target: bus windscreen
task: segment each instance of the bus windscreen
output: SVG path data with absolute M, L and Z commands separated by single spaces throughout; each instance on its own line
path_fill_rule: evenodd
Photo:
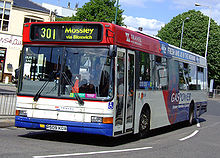
M 30 40 L 35 41 L 61 41 L 66 42 L 64 41 L 71 42 L 100 42 L 102 39 L 102 32 L 103 28 L 101 24 L 33 24 L 31 25 Z

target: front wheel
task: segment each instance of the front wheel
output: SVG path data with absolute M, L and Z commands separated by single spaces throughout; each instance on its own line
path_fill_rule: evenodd
M 140 116 L 139 129 L 139 138 L 144 138 L 148 135 L 150 128 L 150 114 L 149 110 L 145 110 L 147 109 L 143 110 L 142 111 Z

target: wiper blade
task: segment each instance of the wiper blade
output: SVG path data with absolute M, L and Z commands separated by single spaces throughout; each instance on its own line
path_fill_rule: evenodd
M 53 71 L 50 75 L 50 76 L 47 81 L 44 82 L 44 83 L 39 90 L 38 90 L 33 99 L 34 101 L 38 101 L 38 100 L 40 96 L 40 95 L 46 87 L 52 78 L 55 76 L 56 72 Z
M 38 100 L 40 96 L 40 95 L 46 87 L 48 84 L 50 80 L 49 78 L 48 80 L 44 82 L 44 83 L 35 95 L 33 100 L 35 101 L 39 101 Z
M 69 85 L 71 85 L 74 95 L 75 95 L 76 99 L 80 105 L 84 105 L 84 101 L 82 99 L 76 91 L 76 90 L 73 85 L 72 81 L 70 81 L 70 80 L 64 71 L 63 73 L 62 71 L 62 74 L 67 82 L 68 82 Z

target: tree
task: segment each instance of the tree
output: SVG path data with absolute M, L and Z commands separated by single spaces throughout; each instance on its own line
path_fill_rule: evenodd
M 207 35 L 208 17 L 202 14 L 200 11 L 191 10 L 187 12 L 185 12 L 175 17 L 167 24 L 162 28 L 158 32 L 157 36 L 161 38 L 164 41 L 170 44 L 174 45 L 178 47 L 180 46 L 181 35 L 182 29 L 182 23 L 184 19 L 185 21 L 184 26 L 184 30 L 182 44 L 182 48 L 192 52 L 203 56 L 205 55 L 205 51 Z M 220 85 L 220 27 L 215 21 L 211 19 L 210 31 L 209 38 L 207 58 L 208 68 L 208 78 L 210 79 L 214 79 L 215 81 L 215 86 Z M 190 18 L 186 20 L 185 20 L 188 16 Z
M 55 20 L 60 21 L 67 21 L 65 20 L 74 21 L 89 21 L 104 22 L 108 22 L 112 23 L 113 22 L 115 18 L 116 6 L 115 7 L 116 0 L 91 0 L 91 1 L 82 6 L 82 8 L 78 8 L 76 15 L 76 16 L 65 18 L 58 18 Z M 119 9 L 118 8 L 117 18 L 117 22 L 115 22 L 119 25 L 123 25 L 123 20 L 122 16 L 123 10 Z

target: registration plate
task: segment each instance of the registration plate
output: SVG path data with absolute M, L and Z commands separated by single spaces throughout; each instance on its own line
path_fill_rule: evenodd
M 62 131 L 67 132 L 67 126 L 51 125 L 46 125 L 46 130 L 58 131 Z

